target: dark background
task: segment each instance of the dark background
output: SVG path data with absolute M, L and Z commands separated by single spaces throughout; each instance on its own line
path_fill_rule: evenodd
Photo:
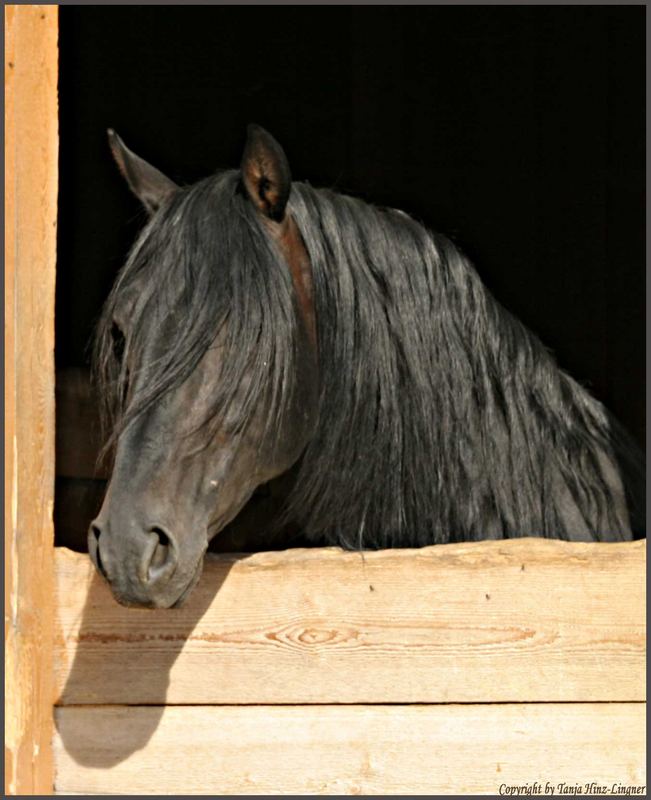
M 645 425 L 644 340 L 645 251 L 644 214 L 645 9 L 641 7 L 79 7 L 61 6 L 60 11 L 60 86 L 61 154 L 56 366 L 84 366 L 94 320 L 145 214 L 119 177 L 107 149 L 105 128 L 114 126 L 130 147 L 179 182 L 191 182 L 219 167 L 238 166 L 247 122 L 263 124 L 284 145 L 295 178 L 337 188 L 375 202 L 405 209 L 434 229 L 449 234 L 474 260 L 480 275 L 499 300 L 538 334 L 563 366 L 615 412 L 642 445 Z

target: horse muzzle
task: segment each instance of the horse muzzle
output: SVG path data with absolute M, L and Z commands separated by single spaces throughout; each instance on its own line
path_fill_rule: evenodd
M 166 608 L 179 604 L 183 601 L 197 580 L 201 570 L 201 559 L 192 561 L 190 568 L 182 564 L 178 542 L 171 532 L 159 526 L 140 528 L 133 523 L 120 526 L 120 534 L 113 533 L 110 523 L 102 522 L 99 517 L 90 526 L 88 536 L 89 555 L 98 571 L 108 582 L 116 600 L 124 605 L 154 608 Z

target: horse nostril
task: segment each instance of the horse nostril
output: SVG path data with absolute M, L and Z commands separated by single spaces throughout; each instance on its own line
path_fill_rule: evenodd
M 102 562 L 100 552 L 99 541 L 101 534 L 101 530 L 97 524 L 93 523 L 90 526 L 88 536 L 88 548 L 91 559 L 102 576 L 108 580 L 107 572 Z
M 157 539 L 152 549 L 146 569 L 147 582 L 151 583 L 164 577 L 169 577 L 176 564 L 176 554 L 171 537 L 162 529 L 158 527 L 154 527 L 149 530 Z

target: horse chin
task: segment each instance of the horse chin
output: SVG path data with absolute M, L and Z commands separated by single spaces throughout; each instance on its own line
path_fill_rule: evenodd
M 203 564 L 203 560 L 201 558 L 190 581 L 177 600 L 172 603 L 169 607 L 172 608 L 181 608 L 186 602 L 189 596 L 199 581 L 202 573 Z

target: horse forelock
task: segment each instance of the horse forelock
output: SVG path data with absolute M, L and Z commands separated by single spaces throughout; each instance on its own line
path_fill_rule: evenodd
M 244 426 L 263 397 L 267 405 L 270 432 L 276 430 L 272 420 L 291 400 L 295 367 L 295 304 L 290 276 L 280 266 L 278 252 L 264 234 L 255 213 L 239 189 L 239 172 L 227 171 L 183 189 L 168 199 L 148 224 L 133 247 L 107 301 L 96 332 L 93 358 L 100 397 L 108 400 L 103 413 L 110 435 L 107 447 L 131 423 L 189 377 L 218 336 L 223 352 L 220 375 L 214 375 L 214 397 L 209 415 L 197 421 L 197 427 L 215 424 L 237 395 L 243 406 L 241 417 Z M 125 358 L 122 366 L 113 355 L 112 333 L 116 316 L 128 316 Z M 119 313 L 127 297 L 136 297 L 128 315 Z

